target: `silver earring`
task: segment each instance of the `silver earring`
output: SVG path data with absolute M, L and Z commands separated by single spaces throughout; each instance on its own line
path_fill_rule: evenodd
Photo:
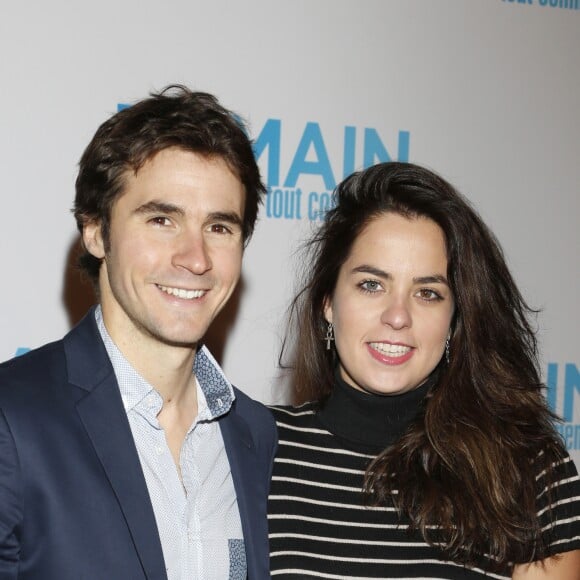
M 335 341 L 334 334 L 334 329 L 333 325 L 330 321 L 328 324 L 325 338 L 326 342 L 326 350 L 330 350 L 331 348 L 331 342 Z
M 451 363 L 450 362 L 450 340 L 448 336 L 445 343 L 445 355 L 447 364 Z

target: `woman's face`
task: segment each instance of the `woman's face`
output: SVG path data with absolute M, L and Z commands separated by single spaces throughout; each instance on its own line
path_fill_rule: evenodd
M 385 213 L 370 222 L 361 232 L 352 247 L 350 255 L 341 267 L 334 292 L 325 305 L 325 318 L 333 323 L 341 376 L 348 384 L 357 389 L 387 395 L 399 394 L 414 389 L 423 383 L 439 362 L 443 354 L 454 309 L 454 300 L 447 281 L 447 257 L 443 230 L 433 221 L 426 218 L 408 218 L 392 213 Z

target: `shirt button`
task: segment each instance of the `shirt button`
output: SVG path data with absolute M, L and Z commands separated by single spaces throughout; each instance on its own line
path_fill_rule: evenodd
M 161 446 L 157 446 L 155 450 L 158 456 L 162 455 L 164 452 L 164 448 Z

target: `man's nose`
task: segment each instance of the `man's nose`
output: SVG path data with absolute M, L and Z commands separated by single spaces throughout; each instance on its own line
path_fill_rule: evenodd
M 184 268 L 199 276 L 212 268 L 212 264 L 208 249 L 206 240 L 201 232 L 183 232 L 178 238 L 173 256 L 172 262 L 174 266 Z

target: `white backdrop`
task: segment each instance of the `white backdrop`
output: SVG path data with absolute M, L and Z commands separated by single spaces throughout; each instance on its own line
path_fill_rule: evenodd
M 414 161 L 437 170 L 471 198 L 503 244 L 512 271 L 531 305 L 543 309 L 538 319 L 546 380 L 551 386 L 551 401 L 566 420 L 562 428 L 569 448 L 580 466 L 579 272 L 580 160 L 580 7 L 577 0 L 248 0 L 241 2 L 183 0 L 72 2 L 53 0 L 49 2 L 4 2 L 0 11 L 0 182 L 5 214 L 0 232 L 2 279 L 0 291 L 0 360 L 62 336 L 91 299 L 68 268 L 77 234 L 71 213 L 77 161 L 98 125 L 123 103 L 129 103 L 176 81 L 214 94 L 248 121 L 271 192 L 246 255 L 241 292 L 221 320 L 227 340 L 217 352 L 230 379 L 264 403 L 284 400 L 276 366 L 285 313 L 293 288 L 293 251 L 318 221 L 309 219 L 323 206 L 334 181 L 370 162 L 388 158 Z

